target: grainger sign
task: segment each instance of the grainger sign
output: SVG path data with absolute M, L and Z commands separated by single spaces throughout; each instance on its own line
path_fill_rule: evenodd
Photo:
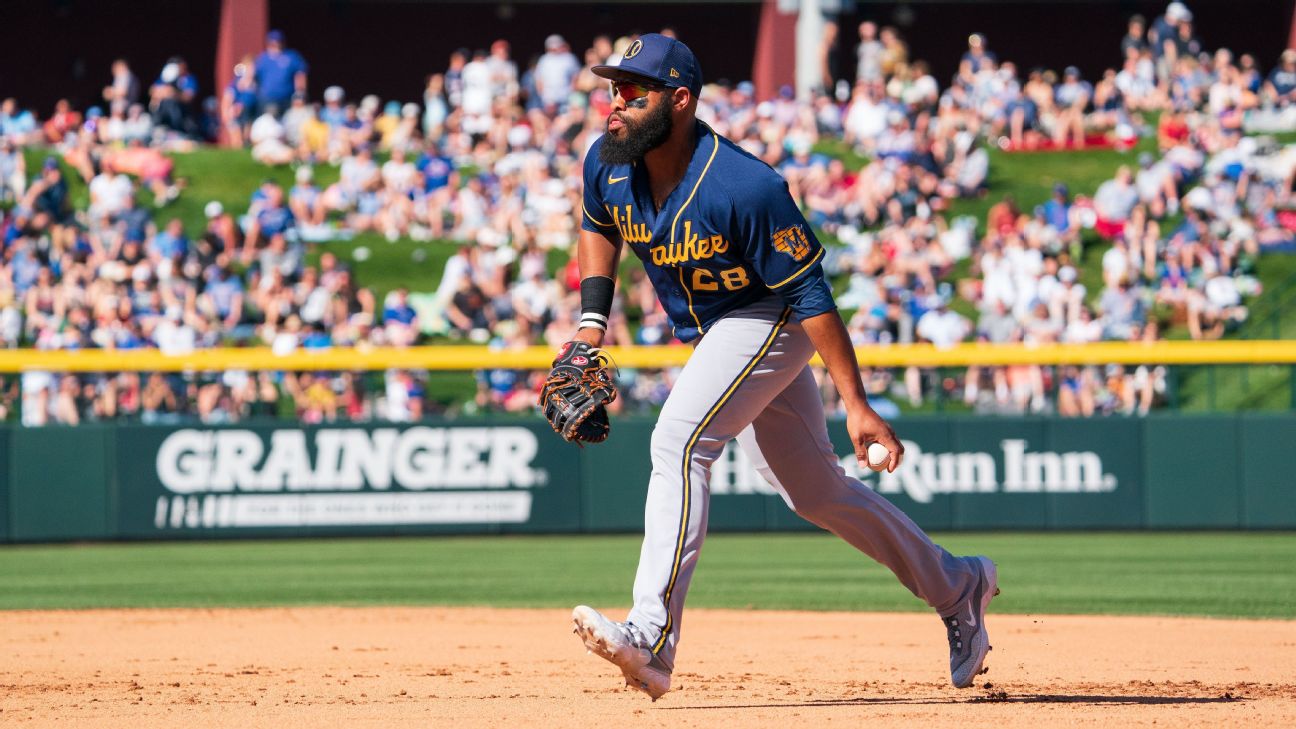
M 578 469 L 558 464 L 561 480 L 573 483 L 549 490 L 554 457 L 540 448 L 545 433 L 526 425 L 437 425 L 397 427 L 284 427 L 139 429 L 140 439 L 126 438 L 120 452 L 139 459 L 125 475 L 124 521 L 144 533 L 260 530 L 269 533 L 282 530 L 339 532 L 354 528 L 362 532 L 414 530 L 491 531 L 512 524 L 558 529 L 575 525 L 575 516 L 547 525 L 548 514 L 559 514 L 567 507 L 537 508 L 537 498 L 576 501 Z M 137 513 L 147 503 L 147 522 Z

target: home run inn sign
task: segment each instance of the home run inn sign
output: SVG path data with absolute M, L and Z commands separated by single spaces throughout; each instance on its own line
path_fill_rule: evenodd
M 396 425 L 174 427 L 94 424 L 70 428 L 0 428 L 0 542 L 130 538 L 196 538 L 370 534 L 633 532 L 641 530 L 652 421 L 619 417 L 609 442 L 583 449 L 564 443 L 539 419 L 455 420 Z M 1296 415 L 1239 414 L 1226 416 L 1068 419 L 1032 418 L 914 417 L 895 422 L 909 452 L 896 474 L 861 473 L 848 456 L 842 466 L 930 529 L 1179 528 L 1296 528 Z M 712 467 L 710 525 L 715 531 L 815 529 L 791 513 L 738 448 L 731 446 Z M 851 452 L 842 423 L 829 427 L 839 454 Z M 1191 448 L 1191 444 L 1218 440 L 1238 445 L 1227 450 Z

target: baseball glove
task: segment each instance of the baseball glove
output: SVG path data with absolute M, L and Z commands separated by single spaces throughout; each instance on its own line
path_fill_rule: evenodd
M 541 391 L 539 404 L 553 429 L 569 442 L 583 443 L 600 443 L 608 438 L 610 427 L 606 405 L 616 399 L 617 393 L 609 367 L 610 361 L 605 352 L 580 341 L 569 341 L 563 346 L 553 364 L 553 368 Z

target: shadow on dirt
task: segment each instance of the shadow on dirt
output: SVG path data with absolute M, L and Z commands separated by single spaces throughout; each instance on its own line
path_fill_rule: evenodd
M 1220 696 L 1097 695 L 1091 694 L 1030 694 L 1014 695 L 996 691 L 968 698 L 930 697 L 864 697 L 845 699 L 831 699 L 786 703 L 763 703 L 693 706 L 680 706 L 660 707 L 665 710 L 733 709 L 808 708 L 842 706 L 931 705 L 943 705 L 993 703 L 1020 704 L 1054 703 L 1088 705 L 1181 705 L 1233 703 L 1247 701 L 1246 697 L 1226 692 Z

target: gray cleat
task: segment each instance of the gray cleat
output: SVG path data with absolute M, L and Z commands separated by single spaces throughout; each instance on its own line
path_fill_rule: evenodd
M 620 668 L 626 680 L 626 685 L 646 693 L 654 702 L 669 690 L 671 673 L 663 667 L 634 627 L 629 624 L 610 620 L 592 608 L 583 605 L 575 608 L 572 615 L 574 630 L 581 638 L 587 650 L 607 660 Z
M 984 672 L 983 665 L 988 652 L 991 648 L 984 622 L 984 614 L 993 597 L 999 594 L 996 565 L 986 557 L 972 557 L 972 561 L 977 565 L 979 574 L 978 584 L 966 602 L 960 605 L 954 613 L 941 617 L 946 626 L 950 650 L 950 665 L 953 685 L 958 688 L 966 688 L 972 685 L 977 675 Z

